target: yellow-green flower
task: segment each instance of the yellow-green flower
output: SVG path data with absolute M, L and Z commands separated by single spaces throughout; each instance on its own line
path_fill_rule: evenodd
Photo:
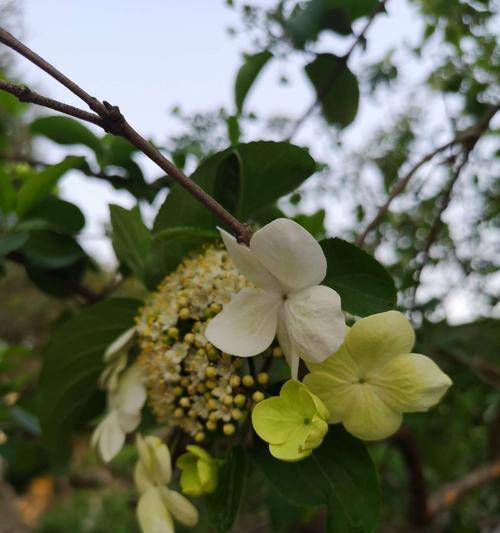
M 177 461 L 177 466 L 181 471 L 180 483 L 182 491 L 186 494 L 197 496 L 214 492 L 217 486 L 218 468 L 218 461 L 213 458 L 210 454 L 200 447 L 195 445 L 186 445 L 188 452 L 180 456 Z
M 414 332 L 408 320 L 400 312 L 390 311 L 360 319 L 347 333 L 344 343 L 337 352 L 321 364 L 307 364 L 312 373 L 303 378 L 306 386 L 324 402 L 330 413 L 330 423 L 342 422 L 347 431 L 361 439 L 369 441 L 386 438 L 398 429 L 402 421 L 402 413 L 426 411 L 440 400 L 452 382 L 431 359 L 423 355 L 411 353 L 415 339 Z
M 252 413 L 252 423 L 257 434 L 265 441 L 269 443 L 269 449 L 271 454 L 278 459 L 285 461 L 298 461 L 310 455 L 313 449 L 319 447 L 328 429 L 327 421 L 329 417 L 328 410 L 320 399 L 309 391 L 305 385 L 295 380 L 288 380 L 281 389 L 279 397 L 272 397 L 257 404 Z

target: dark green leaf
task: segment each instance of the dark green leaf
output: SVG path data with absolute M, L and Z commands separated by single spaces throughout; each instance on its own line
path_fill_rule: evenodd
M 63 116 L 50 116 L 39 118 L 32 122 L 31 127 L 32 134 L 44 136 L 61 145 L 72 145 L 79 144 L 84 145 L 92 149 L 97 155 L 101 150 L 101 144 L 100 139 L 93 134 L 89 129 L 76 119 Z
M 80 282 L 88 266 L 89 262 L 87 258 L 83 258 L 64 268 L 53 269 L 43 268 L 30 263 L 26 265 L 26 273 L 35 286 L 41 291 L 58 298 L 65 298 L 74 295 L 77 291 Z
M 223 207 L 231 213 L 237 213 L 243 185 L 243 179 L 241 170 L 242 164 L 238 151 L 232 151 L 217 170 L 214 185 L 214 196 Z
M 131 299 L 112 299 L 87 308 L 65 322 L 54 331 L 45 350 L 45 356 L 39 384 L 39 407 L 38 411 L 45 444 L 55 463 L 62 463 L 67 456 L 67 446 L 70 433 L 80 420 L 81 415 L 97 387 L 97 379 L 103 367 L 102 357 L 105 350 L 118 336 L 133 325 L 139 302 Z
M 238 145 L 216 154 L 206 159 L 195 172 L 192 177 L 203 189 L 220 201 L 224 201 L 225 190 L 226 186 L 233 191 L 233 197 L 239 186 L 238 181 L 242 180 L 241 198 L 239 202 L 231 201 L 235 208 L 239 204 L 236 214 L 244 221 L 267 205 L 275 203 L 279 198 L 293 191 L 307 179 L 316 169 L 316 165 L 306 149 L 284 142 L 259 141 Z M 179 186 L 174 186 L 160 210 L 154 224 L 155 232 L 170 227 L 182 226 L 205 229 L 213 229 L 220 222 L 201 204 L 193 197 Z M 236 179 L 236 160 L 234 156 L 238 156 L 240 176 Z M 226 174 L 223 187 L 217 186 L 217 180 Z
M 307 42 L 316 40 L 322 30 L 330 29 L 342 35 L 348 35 L 352 31 L 349 18 L 342 6 L 338 6 L 337 3 L 331 0 L 311 0 L 306 3 L 304 8 L 299 8 L 295 9 L 290 18 L 285 24 L 285 30 L 290 36 L 295 46 L 300 49 L 304 47 Z
M 115 252 L 119 260 L 126 264 L 135 275 L 140 279 L 145 280 L 145 262 L 151 250 L 152 238 L 150 231 L 144 224 L 140 216 L 139 211 L 134 209 L 130 210 L 114 205 L 110 205 L 110 213 L 113 232 L 112 241 Z
M 231 529 L 237 515 L 244 488 L 247 472 L 247 460 L 245 451 L 242 448 L 238 447 L 232 450 L 231 454 L 219 471 L 218 485 L 216 491 L 206 498 L 209 519 L 211 524 L 218 533 L 225 533 Z
M 85 254 L 80 246 L 73 237 L 63 234 L 48 230 L 34 230 L 30 232 L 29 238 L 22 250 L 29 262 L 39 267 L 51 269 L 59 269 L 70 265 L 85 256 Z
M 247 95 L 253 84 L 261 71 L 273 55 L 270 51 L 267 50 L 253 55 L 250 55 L 245 58 L 245 62 L 239 70 L 235 82 L 235 101 L 238 113 L 242 112 L 244 102 Z
M 385 268 L 371 256 L 353 244 L 338 238 L 325 239 L 320 243 L 327 259 L 328 265 L 327 275 L 323 283 L 337 291 L 341 297 L 342 309 L 355 315 L 364 316 L 389 310 L 395 307 L 397 294 L 393 280 Z
M 29 237 L 29 233 L 25 231 L 13 231 L 12 233 L 8 233 L 0 237 L 0 258 L 6 256 L 7 254 L 20 248 L 25 244 Z
M 314 450 L 310 457 L 295 463 L 289 463 L 277 460 L 270 455 L 267 445 L 257 445 L 255 455 L 255 460 L 271 483 L 280 494 L 296 506 L 318 506 L 327 505 L 329 511 L 328 528 L 336 533 L 352 532 L 356 531 L 367 533 L 375 531 L 378 522 L 380 501 L 378 478 L 374 465 L 363 443 L 347 433 L 340 425 L 331 426 L 320 448 Z M 330 529 L 333 523 L 336 529 Z
M 85 219 L 83 214 L 79 208 L 74 204 L 63 200 L 55 196 L 49 196 L 29 211 L 24 220 L 20 225 L 22 227 L 44 228 L 56 230 L 63 233 L 75 234 L 82 230 L 85 224 Z M 40 222 L 39 226 L 35 225 Z
M 16 201 L 16 192 L 12 184 L 11 179 L 0 167 L 0 211 L 4 214 L 9 213 L 15 209 Z
M 325 227 L 324 223 L 326 214 L 324 209 L 320 209 L 314 213 L 310 215 L 302 214 L 297 215 L 292 219 L 302 226 L 317 239 L 322 239 L 325 235 Z
M 85 164 L 85 159 L 80 157 L 69 156 L 60 163 L 48 166 L 42 171 L 32 174 L 27 181 L 21 188 L 18 193 L 17 211 L 20 217 L 27 213 L 34 205 L 40 202 L 48 196 L 51 192 L 56 183 L 62 175 L 71 169 L 78 168 Z
M 238 117 L 234 116 L 230 116 L 226 119 L 228 135 L 231 145 L 235 145 L 239 143 L 241 132 Z
M 316 91 L 317 98 L 321 104 L 323 115 L 328 122 L 342 128 L 348 126 L 355 118 L 357 113 L 359 100 L 359 89 L 357 79 L 345 64 L 344 60 L 332 54 L 318 54 L 314 61 L 305 66 L 305 70 Z

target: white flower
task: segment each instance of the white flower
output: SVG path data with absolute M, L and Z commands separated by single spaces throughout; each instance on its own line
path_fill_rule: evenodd
M 104 354 L 104 359 L 105 367 L 100 376 L 99 377 L 99 386 L 104 389 L 111 390 L 115 390 L 118 385 L 118 380 L 120 375 L 125 368 L 127 363 L 128 350 L 134 338 L 136 331 L 136 327 L 134 326 L 123 333 L 114 341 L 109 345 Z
M 139 460 L 136 465 L 134 475 L 136 486 L 141 494 L 137 509 L 137 517 L 143 533 L 174 533 L 173 521 L 171 515 L 186 526 L 193 527 L 198 521 L 198 512 L 189 500 L 179 493 L 169 489 L 166 485 L 170 482 L 172 473 L 170 453 L 167 446 L 157 437 L 153 436 L 142 437 L 137 435 L 137 446 L 139 454 Z
M 243 288 L 209 324 L 205 333 L 207 339 L 222 351 L 242 357 L 257 355 L 270 346 L 276 334 L 281 347 L 291 368 L 292 376 L 297 377 L 299 358 L 313 362 L 322 362 L 338 349 L 344 339 L 345 327 L 339 296 L 333 289 L 318 284 L 325 278 L 327 266 L 326 259 L 318 242 L 301 226 L 289 219 L 277 219 L 256 232 L 253 236 L 248 247 L 239 243 L 227 232 L 220 230 L 224 242 L 230 256 L 239 271 L 258 288 Z
M 140 422 L 140 412 L 146 399 L 146 392 L 142 380 L 142 374 L 139 366 L 133 365 L 120 376 L 116 389 L 108 391 L 108 413 L 94 431 L 91 441 L 92 446 L 96 448 L 103 461 L 108 462 L 122 449 L 126 434 L 135 430 Z

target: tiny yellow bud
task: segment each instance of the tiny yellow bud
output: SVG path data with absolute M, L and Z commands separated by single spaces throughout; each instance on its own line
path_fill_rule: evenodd
M 217 385 L 216 381 L 210 379 L 206 381 L 206 387 L 211 390 L 214 389 Z
M 234 403 L 233 402 L 234 399 L 232 395 L 224 395 L 222 398 L 222 403 L 226 406 L 230 406 Z
M 198 393 L 203 394 L 206 390 L 206 386 L 202 383 L 201 383 L 197 385 L 196 389 Z
M 228 436 L 232 435 L 235 432 L 236 428 L 234 425 L 235 424 L 227 423 L 223 425 L 223 433 Z
M 186 320 L 190 317 L 190 313 L 188 308 L 186 307 L 184 307 L 180 309 L 178 314 L 180 319 L 185 320 Z
M 210 411 L 208 418 L 212 421 L 216 421 L 218 420 L 218 416 L 217 412 L 213 411 L 211 413 Z
M 207 391 L 203 395 L 206 400 L 210 400 L 212 397 L 211 393 Z
M 283 356 L 283 352 L 281 348 L 277 346 L 273 348 L 272 353 L 273 357 L 274 357 L 278 358 Z
M 257 379 L 258 383 L 264 385 L 268 383 L 269 379 L 269 375 L 265 372 L 261 372 L 257 374 Z
M 206 357 L 207 353 L 205 349 L 203 348 L 199 348 L 197 351 L 197 356 L 200 357 Z
M 187 397 L 181 397 L 179 401 L 179 405 L 186 408 L 190 406 L 190 399 Z
M 187 391 L 190 396 L 194 395 L 196 391 L 196 389 L 194 385 L 190 384 L 187 388 Z
M 209 319 L 213 317 L 214 315 L 214 313 L 209 309 L 211 308 L 208 308 L 204 310 L 204 314 L 205 318 Z
M 247 399 L 246 398 L 243 394 L 239 394 L 235 396 L 234 400 L 234 404 L 238 407 L 243 407 L 246 403 Z
M 231 414 L 232 418 L 238 421 L 239 420 L 242 418 L 243 414 L 241 410 L 237 408 L 233 408 L 231 411 Z
M 197 416 L 197 414 L 195 410 L 194 409 L 190 409 L 188 412 L 188 416 L 191 418 L 196 418 Z
M 182 408 L 179 407 L 174 410 L 173 414 L 175 418 L 180 418 L 184 416 L 184 412 Z
M 201 432 L 198 432 L 194 437 L 195 442 L 200 443 L 205 439 L 205 433 Z
M 253 401 L 257 403 L 262 401 L 263 399 L 264 401 L 265 395 L 260 391 L 255 391 L 253 395 L 252 396 Z
M 182 296 L 177 299 L 179 307 L 184 308 L 189 304 L 188 299 L 184 296 Z
M 176 396 L 181 396 L 183 392 L 183 388 L 180 386 L 175 386 L 173 390 L 173 394 Z
M 250 375 L 246 375 L 242 377 L 242 382 L 245 387 L 250 387 L 254 386 L 254 378 Z
M 217 426 L 217 425 L 214 421 L 208 420 L 206 423 L 206 429 L 210 431 L 212 431 L 216 430 Z
M 205 370 L 205 376 L 208 378 L 212 378 L 216 376 L 217 374 L 217 369 L 213 366 L 207 366 Z
M 210 361 L 214 361 L 217 360 L 218 356 L 218 352 L 216 350 L 212 348 L 213 349 L 208 349 L 208 357 Z
M 222 308 L 220 304 L 216 303 L 212 303 L 209 308 L 212 313 L 216 314 L 220 312 Z
M 188 343 L 186 344 L 191 344 L 194 342 L 195 338 L 194 334 L 192 333 L 187 333 L 184 337 L 184 342 Z
M 237 387 L 241 384 L 241 380 L 240 376 L 233 374 L 230 378 L 229 383 L 232 388 L 236 388 Z
M 196 321 L 193 326 L 193 330 L 198 332 L 201 331 L 202 325 L 203 324 L 199 321 Z
M 173 338 L 176 339 L 178 338 L 179 334 L 179 329 L 176 327 L 169 327 L 167 330 L 167 332 L 168 336 Z
M 182 379 L 181 377 L 180 384 L 181 386 L 186 387 L 190 384 L 189 378 L 185 377 L 183 377 Z

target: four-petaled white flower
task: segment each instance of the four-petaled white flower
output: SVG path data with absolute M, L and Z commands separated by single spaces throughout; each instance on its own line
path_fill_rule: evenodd
M 137 443 L 139 458 L 134 473 L 135 484 L 141 494 L 137 509 L 137 517 L 143 533 L 175 533 L 171 514 L 180 522 L 189 527 L 195 526 L 198 521 L 198 512 L 188 499 L 179 493 L 170 489 L 166 485 L 171 482 L 172 471 L 170 453 L 168 448 L 157 436 L 148 436 L 144 438 L 138 434 Z
M 294 378 L 298 374 L 299 358 L 313 362 L 322 362 L 338 349 L 344 339 L 345 323 L 339 296 L 333 289 L 319 284 L 325 277 L 327 268 L 326 258 L 318 242 L 301 226 L 289 219 L 277 219 L 257 231 L 251 239 L 249 247 L 238 243 L 234 237 L 220 229 L 221 235 L 230 256 L 239 271 L 258 287 L 242 289 L 209 324 L 205 333 L 207 339 L 218 348 L 227 353 L 243 357 L 255 356 L 268 348 L 276 335 L 290 367 Z
M 108 413 L 96 428 L 92 436 L 91 443 L 97 450 L 103 461 L 108 462 L 122 449 L 126 434 L 135 430 L 139 424 L 141 417 L 140 413 L 146 399 L 146 392 L 142 380 L 142 373 L 139 365 L 133 365 L 122 374 L 115 389 L 108 391 Z

